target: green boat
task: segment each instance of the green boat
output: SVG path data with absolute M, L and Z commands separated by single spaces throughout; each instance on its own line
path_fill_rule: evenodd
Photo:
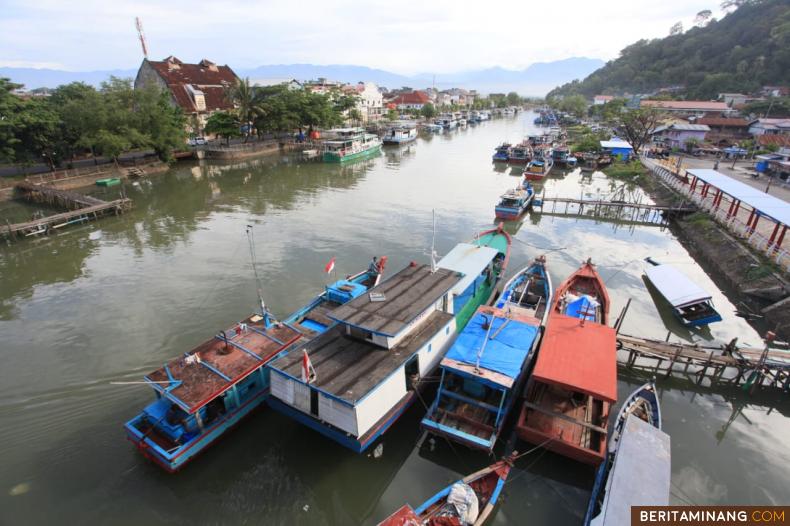
M 96 185 L 105 187 L 114 186 L 120 184 L 121 182 L 120 178 L 105 178 L 103 179 L 97 179 L 95 182 Z
M 504 275 L 509 261 L 511 244 L 511 237 L 500 223 L 496 228 L 479 233 L 470 243 L 460 243 L 438 262 L 436 266 L 463 273 L 464 277 L 454 289 L 453 311 L 456 318 L 456 331 L 461 332 L 479 307 L 490 302 L 498 291 L 499 282 Z
M 328 135 L 334 138 L 324 142 L 323 153 L 323 161 L 333 163 L 342 163 L 371 156 L 380 152 L 381 148 L 381 141 L 376 135 L 367 133 L 361 128 L 345 128 L 343 129 L 329 130 Z

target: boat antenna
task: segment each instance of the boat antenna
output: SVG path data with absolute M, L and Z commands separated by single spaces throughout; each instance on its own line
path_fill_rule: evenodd
M 250 261 L 254 274 L 256 283 L 257 293 L 262 315 L 264 320 L 264 326 L 269 329 L 271 322 L 270 317 L 262 296 L 262 291 L 261 282 L 257 270 L 256 251 L 254 237 L 253 225 L 249 224 L 246 227 L 246 233 L 248 240 L 250 255 Z
M 431 250 L 431 273 L 435 273 L 437 269 L 437 265 L 436 258 L 437 254 L 435 250 L 436 225 L 436 219 L 435 208 L 432 211 L 432 218 L 433 230 Z

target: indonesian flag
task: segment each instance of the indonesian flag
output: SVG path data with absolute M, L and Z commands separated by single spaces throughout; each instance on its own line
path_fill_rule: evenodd
M 330 273 L 331 273 L 335 266 L 335 257 L 332 257 L 325 267 L 325 273 L 329 274 Z
M 302 381 L 308 384 L 316 380 L 317 375 L 310 360 L 306 350 L 303 349 L 302 370 L 301 377 Z

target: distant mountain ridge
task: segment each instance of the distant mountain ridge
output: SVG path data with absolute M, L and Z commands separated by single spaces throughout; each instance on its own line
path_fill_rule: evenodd
M 523 95 L 543 95 L 554 86 L 585 77 L 605 64 L 602 60 L 582 57 L 573 57 L 557 61 L 536 63 L 522 70 L 512 70 L 498 67 L 448 74 L 435 75 L 424 73 L 411 76 L 403 75 L 380 69 L 351 65 L 323 65 L 301 64 L 265 65 L 253 68 L 233 68 L 239 76 L 254 79 L 275 79 L 292 78 L 303 80 L 322 77 L 343 82 L 355 83 L 359 81 L 369 81 L 391 89 L 406 86 L 414 88 L 425 88 L 435 84 L 437 88 L 461 87 L 486 93 L 515 91 Z M 122 77 L 134 77 L 138 70 L 124 69 L 105 71 L 74 72 L 46 69 L 0 67 L 0 77 L 7 77 L 29 89 L 40 87 L 53 88 L 65 83 L 80 81 L 97 86 L 111 75 Z

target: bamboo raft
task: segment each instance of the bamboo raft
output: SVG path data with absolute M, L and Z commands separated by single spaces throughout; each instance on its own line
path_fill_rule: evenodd
M 618 362 L 626 368 L 646 372 L 654 376 L 677 376 L 684 377 L 699 385 L 707 378 L 710 385 L 738 385 L 753 389 L 759 385 L 776 387 L 786 391 L 790 388 L 790 351 L 768 348 L 738 347 L 735 339 L 726 345 L 706 346 L 671 342 L 618 334 Z
M 35 203 L 44 203 L 51 206 L 60 206 L 68 211 L 31 220 L 27 222 L 11 224 L 7 222 L 0 230 L 6 238 L 11 239 L 29 237 L 35 235 L 50 233 L 71 224 L 87 222 L 111 214 L 118 215 L 132 207 L 132 201 L 127 198 L 106 201 L 74 192 L 56 189 L 51 187 L 26 183 L 21 183 L 15 186 L 16 196 Z

